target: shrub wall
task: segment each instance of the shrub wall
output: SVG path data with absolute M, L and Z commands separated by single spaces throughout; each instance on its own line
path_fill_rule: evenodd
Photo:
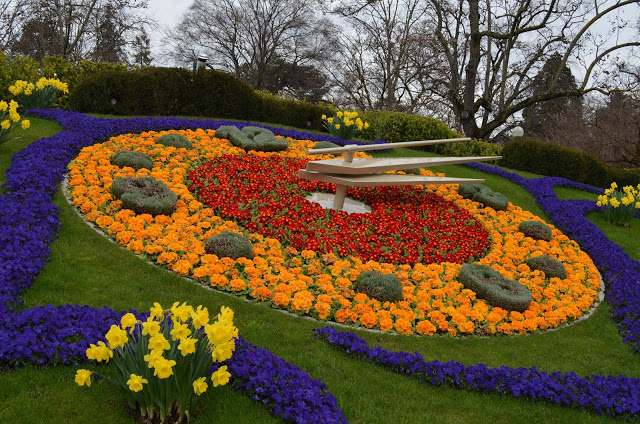
M 390 143 L 424 140 L 454 138 L 461 137 L 460 134 L 452 130 L 443 122 L 434 118 L 398 112 L 380 111 L 371 111 L 362 113 L 362 119 L 370 123 L 370 127 L 362 132 L 361 137 L 370 140 L 382 139 Z
M 637 186 L 640 182 L 640 169 L 626 170 L 608 167 L 589 154 L 564 147 L 533 140 L 516 140 L 505 145 L 502 151 L 503 158 L 500 162 L 501 166 L 548 176 L 564 177 L 573 181 L 584 183 L 603 188 L 608 187 L 614 180 L 620 186 L 632 185 Z

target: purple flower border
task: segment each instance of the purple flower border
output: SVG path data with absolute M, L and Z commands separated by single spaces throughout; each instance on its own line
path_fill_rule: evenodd
M 251 123 L 216 121 L 201 121 L 172 118 L 144 118 L 116 119 L 94 118 L 78 113 L 59 110 L 30 110 L 27 114 L 60 122 L 64 130 L 53 136 L 35 141 L 13 156 L 12 165 L 6 172 L 7 178 L 0 201 L 0 366 L 3 370 L 29 364 L 43 365 L 74 364 L 85 360 L 84 353 L 89 345 L 103 338 L 111 324 L 118 322 L 122 314 L 105 307 L 101 308 L 73 305 L 54 306 L 50 305 L 28 309 L 23 308 L 22 294 L 33 282 L 50 256 L 50 244 L 56 237 L 60 226 L 58 208 L 51 202 L 68 164 L 85 147 L 118 134 L 155 130 L 189 128 L 216 128 L 222 125 L 246 125 Z M 346 419 L 338 407 L 336 398 L 328 392 L 325 384 L 313 379 L 298 367 L 290 364 L 266 350 L 240 339 L 234 357 L 226 363 L 237 377 L 232 384 L 269 409 L 271 413 L 297 423 L 325 422 L 330 423 L 347 423 Z M 301 137 L 296 131 L 277 130 L 277 134 Z M 327 138 L 313 135 L 318 140 Z
M 556 186 L 564 186 L 594 193 L 603 193 L 603 190 L 584 184 L 574 182 L 562 177 L 547 177 L 527 179 L 513 173 L 492 166 L 476 163 L 466 165 L 478 170 L 503 177 L 519 185 L 528 191 L 555 225 L 569 237 L 577 242 L 580 246 L 593 260 L 605 283 L 605 298 L 611 305 L 612 316 L 624 341 L 640 352 L 640 262 L 633 259 L 619 246 L 606 237 L 598 227 L 586 218 L 587 213 L 600 210 L 595 201 L 583 200 L 559 200 L 553 189 Z
M 422 382 L 434 385 L 448 385 L 456 388 L 523 397 L 536 401 L 542 400 L 557 404 L 579 408 L 585 408 L 599 414 L 628 417 L 640 413 L 640 379 L 621 376 L 610 376 L 594 375 L 582 377 L 573 372 L 565 373 L 555 372 L 549 373 L 532 368 L 513 368 L 505 366 L 490 368 L 484 364 L 470 366 L 454 361 L 443 362 L 437 361 L 424 361 L 420 353 L 396 352 L 388 351 L 380 347 L 370 348 L 365 340 L 350 332 L 340 332 L 331 326 L 315 330 L 315 336 L 353 356 L 364 358 L 392 371 L 415 378 Z

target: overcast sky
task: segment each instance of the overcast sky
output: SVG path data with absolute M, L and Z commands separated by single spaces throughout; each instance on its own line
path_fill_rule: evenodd
M 148 11 L 150 16 L 156 19 L 161 26 L 165 26 L 174 27 L 179 21 L 182 15 L 192 3 L 192 0 L 149 0 L 148 7 Z M 154 59 L 153 65 L 158 66 L 169 66 L 158 59 L 158 53 L 162 45 L 162 38 L 160 33 L 151 30 L 149 35 L 152 41 L 152 55 Z

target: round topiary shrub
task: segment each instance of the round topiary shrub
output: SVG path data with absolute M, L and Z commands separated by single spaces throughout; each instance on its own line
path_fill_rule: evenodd
M 169 133 L 171 134 L 166 134 L 159 137 L 156 141 L 156 143 L 161 144 L 172 147 L 178 148 L 182 148 L 191 149 L 193 144 L 185 137 L 179 134 L 173 133 Z
M 170 216 L 175 210 L 178 196 L 172 192 L 166 184 L 152 177 L 118 177 L 113 180 L 111 188 L 111 193 L 122 202 L 122 208 L 131 210 L 138 214 L 149 214 L 153 216 L 162 215 Z
M 252 126 L 246 126 L 240 129 L 234 126 L 220 126 L 216 131 L 215 136 L 219 138 L 227 138 L 232 145 L 247 151 L 253 150 L 267 152 L 281 151 L 285 150 L 289 147 L 289 143 L 283 139 L 276 138 L 271 131 L 266 129 Z
M 562 263 L 555 259 L 548 256 L 536 256 L 528 259 L 525 263 L 530 269 L 534 270 L 538 270 L 543 272 L 547 278 L 556 278 L 565 279 L 567 275 L 564 267 Z
M 387 301 L 392 302 L 397 302 L 403 300 L 403 291 L 401 282 L 394 274 L 385 274 L 374 271 L 367 271 L 360 274 L 354 283 L 354 291 L 365 294 L 371 298 L 373 298 L 383 302 Z
M 154 161 L 147 155 L 143 153 L 135 151 L 120 151 L 113 155 L 110 160 L 111 164 L 122 168 L 125 167 L 130 167 L 137 171 L 143 168 L 150 170 L 154 167 Z
M 492 191 L 478 191 L 471 199 L 482 204 L 486 207 L 490 207 L 497 211 L 502 211 L 507 210 L 509 203 L 508 198 L 501 193 Z
M 486 300 L 492 307 L 499 307 L 506 310 L 522 312 L 526 310 L 531 302 L 532 298 L 530 291 L 524 286 L 516 281 L 506 278 L 496 271 L 487 266 L 476 264 L 464 264 L 461 269 L 458 276 L 458 281 L 462 283 L 464 287 L 475 292 L 477 297 Z
M 337 144 L 331 142 L 325 141 L 319 141 L 321 142 L 317 142 L 314 146 L 313 149 L 320 149 L 331 148 L 335 148 L 342 147 Z
M 225 231 L 210 237 L 205 243 L 205 249 L 206 253 L 218 256 L 219 258 L 228 257 L 234 259 L 242 257 L 249 259 L 253 259 L 253 247 L 248 238 L 244 235 L 229 231 Z
M 483 184 L 460 184 L 458 189 L 458 193 L 465 199 L 472 199 L 477 193 L 484 192 L 492 191 L 490 188 Z
M 518 231 L 522 232 L 526 236 L 531 238 L 537 240 L 551 241 L 552 237 L 552 231 L 550 227 L 540 221 L 531 221 L 525 221 L 521 223 L 518 228 Z

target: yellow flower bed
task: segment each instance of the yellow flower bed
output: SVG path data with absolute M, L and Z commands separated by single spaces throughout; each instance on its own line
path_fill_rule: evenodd
M 215 130 L 176 131 L 191 140 L 194 149 L 178 149 L 157 144 L 155 140 L 167 131 L 117 136 L 106 142 L 85 148 L 69 166 L 69 191 L 72 202 L 85 216 L 127 249 L 153 260 L 182 276 L 187 276 L 218 289 L 270 303 L 274 307 L 337 322 L 406 334 L 505 334 L 524 333 L 556 327 L 579 317 L 595 303 L 600 287 L 599 274 L 590 258 L 571 240 L 554 227 L 552 241 L 536 241 L 518 232 L 518 225 L 524 221 L 540 219 L 530 213 L 510 204 L 507 211 L 495 211 L 459 196 L 455 185 L 425 187 L 471 212 L 484 225 L 492 240 L 491 251 L 477 263 L 490 266 L 506 277 L 517 280 L 532 292 L 533 302 L 524 313 L 506 311 L 489 305 L 456 280 L 461 265 L 452 263 L 400 265 L 370 261 L 365 263 L 357 258 L 284 248 L 279 241 L 250 233 L 255 256 L 253 260 L 221 258 L 205 253 L 204 243 L 210 236 L 225 231 L 244 232 L 233 222 L 223 220 L 196 199 L 185 186 L 186 173 L 203 162 L 225 154 L 284 155 L 301 159 L 316 142 L 290 139 L 288 151 L 276 153 L 245 152 L 214 136 Z M 176 211 L 172 216 L 137 215 L 121 206 L 109 192 L 114 177 L 151 176 L 166 183 L 179 198 Z M 360 273 L 370 270 L 394 273 L 403 283 L 404 300 L 396 303 L 381 302 L 353 292 L 352 283 Z M 538 255 L 548 255 L 563 263 L 567 272 L 567 279 L 544 279 L 541 271 L 531 271 L 524 261 Z M 155 159 L 154 170 L 122 168 L 109 164 L 111 156 L 121 150 L 139 151 Z

